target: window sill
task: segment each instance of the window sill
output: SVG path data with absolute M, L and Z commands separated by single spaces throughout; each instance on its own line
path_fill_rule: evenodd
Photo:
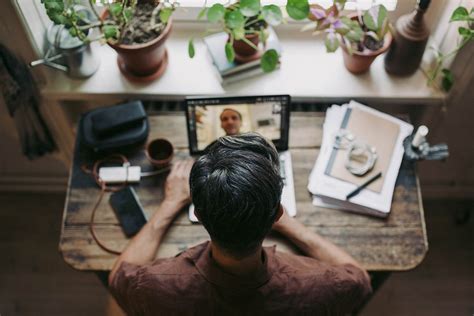
M 169 55 L 169 64 L 167 70 L 160 79 L 148 84 L 138 84 L 130 82 L 121 75 L 117 65 L 115 51 L 106 45 L 95 45 L 94 50 L 101 59 L 100 69 L 91 77 L 84 80 L 71 79 L 61 72 L 47 69 L 47 83 L 42 90 L 43 97 L 53 100 L 89 100 L 113 96 L 114 97 L 152 99 L 181 99 L 193 95 L 255 95 L 290 94 L 292 98 L 300 101 L 311 100 L 338 100 L 351 98 L 368 99 L 391 99 L 400 102 L 440 103 L 444 97 L 443 93 L 427 86 L 424 74 L 419 69 L 413 76 L 402 78 L 390 76 L 384 70 L 383 57 L 377 57 L 368 73 L 356 76 L 347 71 L 344 66 L 341 51 L 332 54 L 326 53 L 323 41 L 317 38 L 311 38 L 309 33 L 301 33 L 294 30 L 294 26 L 287 26 L 276 30 L 278 34 L 283 48 L 281 69 L 271 73 L 248 79 L 222 87 L 215 75 L 203 43 L 196 42 L 196 56 L 191 60 L 187 54 L 188 39 L 199 34 L 194 25 L 175 24 L 171 37 L 166 42 Z

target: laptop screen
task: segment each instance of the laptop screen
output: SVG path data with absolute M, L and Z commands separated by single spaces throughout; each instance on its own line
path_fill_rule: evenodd
M 186 100 L 186 111 L 189 145 L 191 154 L 202 154 L 206 148 L 218 138 L 222 136 L 231 135 L 236 135 L 248 132 L 256 132 L 273 142 L 278 151 L 288 150 L 289 114 L 290 97 L 286 95 L 279 96 L 263 96 L 241 97 L 211 98 L 191 98 Z

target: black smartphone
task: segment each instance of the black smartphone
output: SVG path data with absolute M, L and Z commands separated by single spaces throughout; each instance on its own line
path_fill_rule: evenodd
M 147 220 L 145 214 L 134 189 L 130 186 L 128 186 L 123 189 L 119 191 L 112 193 L 110 197 L 109 202 L 113 209 L 127 237 L 130 237 L 134 235 L 146 224 Z

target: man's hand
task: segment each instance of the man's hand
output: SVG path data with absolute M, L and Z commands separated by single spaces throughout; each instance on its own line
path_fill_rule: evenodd
M 179 209 L 191 201 L 190 197 L 189 178 L 190 173 L 194 160 L 180 160 L 173 164 L 171 171 L 167 178 L 165 185 L 165 198 L 163 202 L 164 204 L 178 206 L 178 210 Z
M 193 160 L 182 160 L 173 164 L 173 166 L 165 184 L 165 198 L 158 209 L 150 220 L 132 240 L 117 260 L 109 276 L 109 284 L 112 284 L 114 277 L 122 262 L 132 263 L 138 265 L 144 264 L 154 260 L 159 246 L 167 229 L 183 206 L 190 201 L 189 176 L 191 168 L 193 164 Z

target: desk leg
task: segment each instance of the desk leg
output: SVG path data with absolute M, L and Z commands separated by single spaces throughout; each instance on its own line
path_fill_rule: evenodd
M 95 273 L 101 282 L 104 286 L 104 287 L 108 289 L 109 288 L 108 283 L 108 279 L 110 272 L 111 271 L 96 271 Z

